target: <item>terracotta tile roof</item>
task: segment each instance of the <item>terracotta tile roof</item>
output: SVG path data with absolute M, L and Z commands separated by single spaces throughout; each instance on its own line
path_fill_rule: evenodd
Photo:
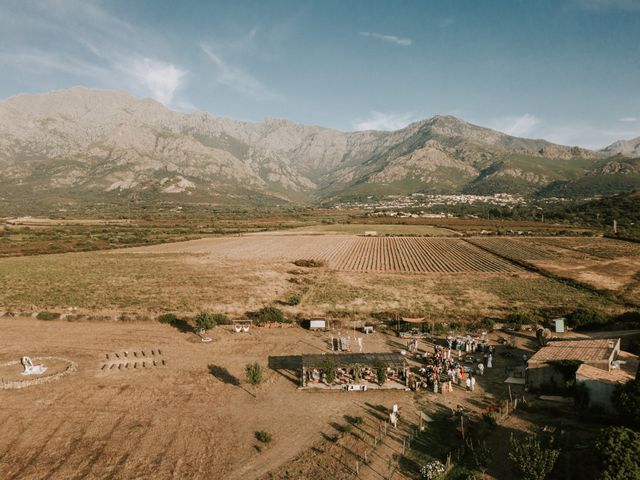
M 631 380 L 635 379 L 639 364 L 639 360 L 637 356 L 628 352 L 621 351 L 617 359 L 624 362 L 620 364 L 618 368 L 612 368 L 609 372 L 586 364 L 581 365 L 576 372 L 577 379 L 596 380 L 609 383 L 625 383 Z
M 593 339 L 591 340 L 557 341 L 551 342 L 546 346 L 542 348 L 529 359 L 529 365 L 539 363 L 562 360 L 579 360 L 584 362 L 597 363 L 609 361 L 612 351 L 609 345 L 613 341 L 615 345 L 620 339 Z

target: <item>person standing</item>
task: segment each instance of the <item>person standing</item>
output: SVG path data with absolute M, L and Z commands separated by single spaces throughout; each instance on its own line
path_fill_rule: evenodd
M 487 368 L 492 368 L 492 361 L 493 359 L 492 354 L 489 354 L 487 361 Z
M 471 391 L 471 379 L 472 378 L 468 377 L 465 383 L 466 385 L 466 391 L 469 392 Z
M 474 376 L 470 376 L 470 388 L 472 392 L 476 389 L 475 388 L 476 380 Z

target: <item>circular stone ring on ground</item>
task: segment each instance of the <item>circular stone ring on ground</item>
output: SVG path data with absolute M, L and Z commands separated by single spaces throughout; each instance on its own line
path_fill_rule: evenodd
M 14 377 L 20 376 L 21 364 L 20 360 L 16 360 L 0 363 L 0 390 L 19 389 L 41 384 L 49 383 L 60 379 L 77 371 L 77 363 L 64 358 L 53 356 L 32 357 L 33 362 L 44 362 L 48 369 L 45 374 L 27 378 L 23 380 L 19 379 L 13 380 Z M 19 366 L 19 368 L 9 369 L 14 366 Z M 49 366 L 45 363 L 49 360 Z

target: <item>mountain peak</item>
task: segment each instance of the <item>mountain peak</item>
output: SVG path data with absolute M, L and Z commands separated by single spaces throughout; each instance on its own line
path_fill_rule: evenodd
M 261 123 L 243 122 L 198 112 L 186 114 L 171 111 L 152 99 L 140 99 L 123 92 L 75 87 L 67 90 L 41 94 L 18 95 L 0 104 L 0 191 L 24 195 L 50 195 L 54 198 L 96 198 L 100 195 L 120 195 L 127 191 L 147 191 L 151 195 L 186 196 L 191 201 L 214 202 L 236 202 L 241 196 L 260 202 L 271 199 L 301 202 L 326 199 L 355 198 L 364 195 L 411 194 L 417 192 L 448 193 L 532 193 L 551 183 L 585 176 L 593 170 L 591 162 L 605 155 L 535 140 L 518 138 L 472 124 L 452 115 L 439 115 L 413 123 L 395 132 L 346 132 L 299 124 L 287 119 L 267 118 Z M 635 174 L 634 165 L 618 161 L 596 171 L 594 175 Z M 180 183 L 179 188 L 167 188 L 171 182 Z
M 620 140 L 613 143 L 602 150 L 604 152 L 609 155 L 614 155 L 619 154 L 632 157 L 640 157 L 640 136 L 635 138 L 627 140 Z

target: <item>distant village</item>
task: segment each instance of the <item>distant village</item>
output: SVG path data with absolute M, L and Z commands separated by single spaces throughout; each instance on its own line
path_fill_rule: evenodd
M 502 193 L 491 195 L 474 195 L 466 194 L 440 195 L 417 193 L 407 195 L 390 195 L 380 199 L 370 195 L 366 201 L 359 201 L 339 203 L 334 208 L 341 209 L 348 209 L 357 208 L 370 211 L 372 216 L 408 218 L 443 218 L 454 217 L 452 213 L 432 212 L 436 207 L 448 207 L 462 205 L 483 205 L 494 207 L 511 207 L 528 204 L 526 199 L 520 195 Z M 418 211 L 424 208 L 431 211 Z

